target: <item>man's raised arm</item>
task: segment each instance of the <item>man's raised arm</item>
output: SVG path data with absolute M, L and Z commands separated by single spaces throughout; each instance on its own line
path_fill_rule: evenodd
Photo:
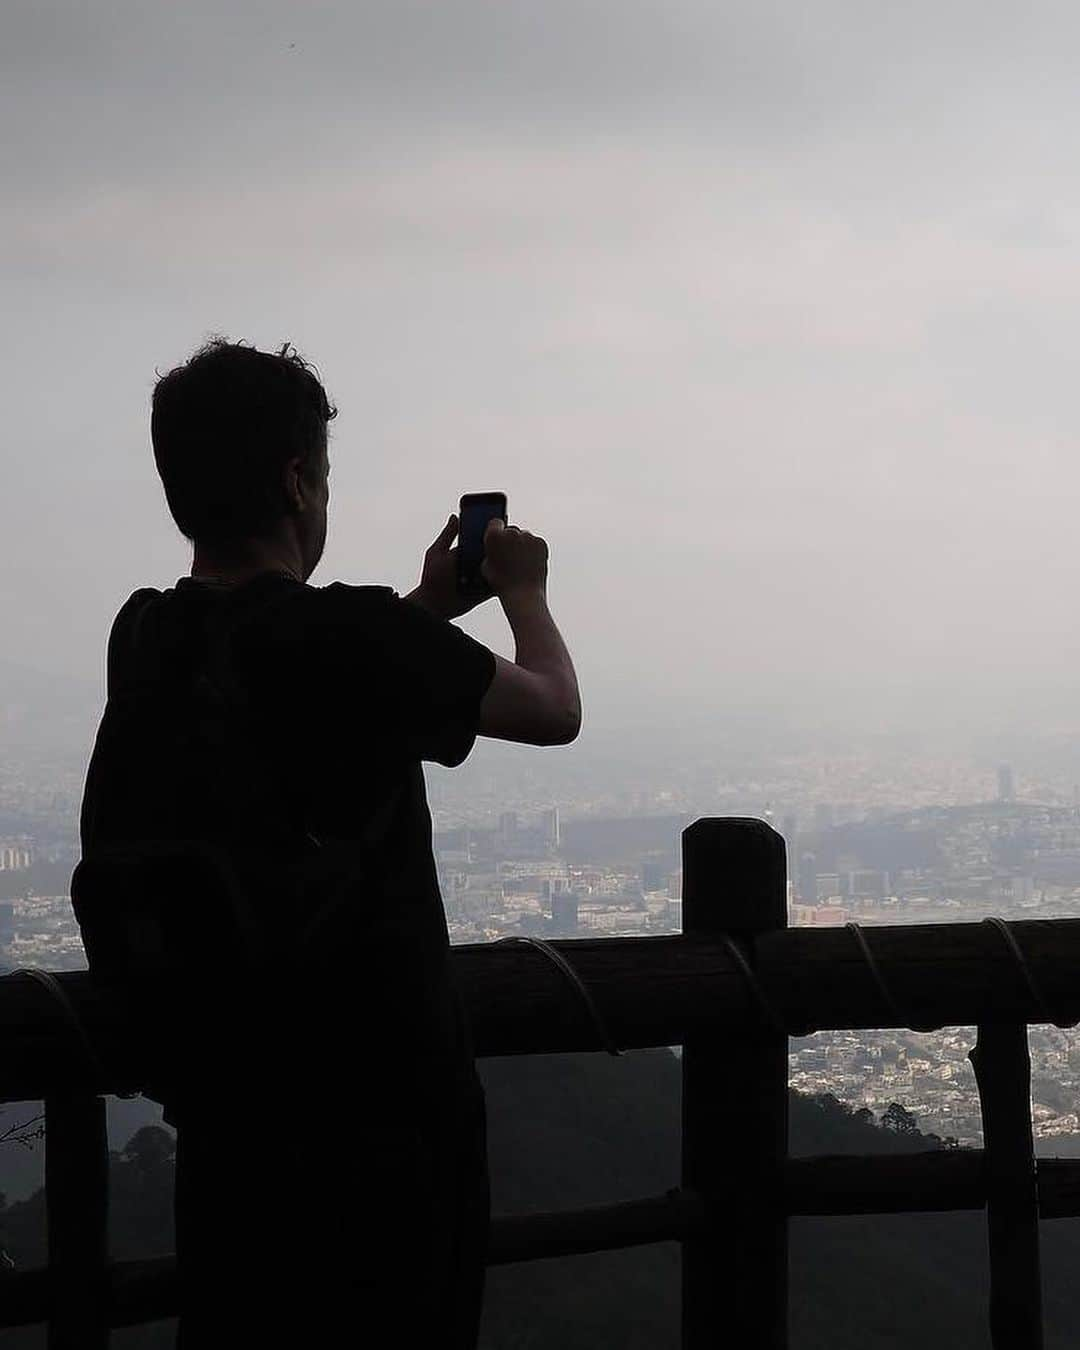
M 495 518 L 487 526 L 482 572 L 501 602 L 515 639 L 515 660 L 511 662 L 496 654 L 496 673 L 481 702 L 478 732 L 483 736 L 536 745 L 563 745 L 575 740 L 581 725 L 580 693 L 572 660 L 548 607 L 546 593 L 548 549 L 544 539 Z

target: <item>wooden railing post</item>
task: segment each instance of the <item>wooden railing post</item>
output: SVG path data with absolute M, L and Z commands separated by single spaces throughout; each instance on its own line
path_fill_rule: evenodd
M 74 1092 L 45 1098 L 45 1165 L 49 1279 L 48 1350 L 107 1350 L 109 1335 L 105 1277 L 107 1256 L 108 1142 L 104 1097 Z
M 1041 1350 L 1043 1339 L 1038 1192 L 1032 1133 L 1028 1031 L 1025 1024 L 1002 1023 L 979 1026 L 976 1044 L 969 1056 L 974 1067 L 982 1109 L 990 1271 L 990 1325 L 993 1350 Z
M 782 1177 L 788 1142 L 788 1037 L 757 1026 L 754 1030 L 688 1037 L 683 1051 L 683 1187 L 703 1197 L 709 1221 L 707 1234 L 683 1242 L 683 1350 L 736 1346 L 741 1350 L 782 1350 L 787 1344 L 788 1222 L 782 1206 Z M 726 934 L 737 942 L 752 970 L 754 936 L 787 926 L 785 842 L 766 822 L 745 817 L 695 820 L 683 833 L 683 929 L 688 935 Z M 748 988 L 748 1003 L 758 1012 Z

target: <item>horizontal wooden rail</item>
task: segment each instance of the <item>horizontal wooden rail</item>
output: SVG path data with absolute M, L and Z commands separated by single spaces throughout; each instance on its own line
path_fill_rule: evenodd
M 888 1003 L 859 943 L 847 929 L 787 929 L 761 934 L 749 940 L 758 987 L 791 1035 L 822 1029 L 920 1028 L 1012 1022 L 1041 1023 L 1050 1019 L 1070 1023 L 1080 1020 L 1080 920 L 1020 921 L 1008 925 L 1039 987 L 1036 996 L 999 932 L 980 924 L 885 926 L 862 930 L 890 999 Z M 761 1006 L 725 941 L 699 936 L 567 941 L 553 944 L 575 967 L 595 999 L 616 1042 L 625 1047 L 681 1044 L 689 1033 L 723 1033 L 768 1025 Z M 522 947 L 455 947 L 454 959 L 481 1054 L 521 1054 L 598 1048 L 597 1035 L 556 969 L 538 952 Z
M 488 1262 L 492 1266 L 539 1259 L 560 1257 L 682 1239 L 705 1228 L 705 1207 L 700 1197 L 685 1191 L 673 1190 L 662 1196 L 571 1211 L 498 1217 L 493 1220 Z
M 983 1209 L 988 1201 L 984 1151 L 974 1150 L 938 1150 L 901 1155 L 840 1155 L 788 1159 L 785 1164 L 780 1209 L 790 1217 L 837 1217 L 857 1215 L 944 1212 Z M 559 1213 L 495 1218 L 489 1264 L 493 1265 L 680 1239 L 705 1230 L 707 1209 L 693 1192 L 674 1190 L 658 1197 Z M 1080 1218 L 1080 1159 L 1044 1159 L 1037 1163 L 1038 1195 L 1042 1219 Z
M 783 1209 L 792 1217 L 980 1210 L 986 1206 L 985 1156 L 981 1150 L 941 1150 L 907 1155 L 811 1157 L 787 1160 L 784 1173 Z M 493 1220 L 488 1262 L 492 1266 L 686 1239 L 706 1231 L 705 1204 L 695 1194 L 674 1190 L 660 1196 L 566 1212 L 497 1217 Z M 110 1326 L 121 1327 L 175 1316 L 177 1303 L 176 1262 L 173 1256 L 111 1264 L 107 1272 L 107 1315 Z M 39 1323 L 46 1319 L 51 1282 L 48 1270 L 39 1269 L 6 1275 L 0 1284 L 0 1328 Z M 1080 1218 L 1080 1159 L 1044 1159 L 1037 1162 L 1039 1208 L 1043 1219 Z
M 862 930 L 877 969 L 871 970 L 859 942 L 846 929 L 786 929 L 752 939 L 757 991 L 752 990 L 726 942 L 698 936 L 563 941 L 551 944 L 570 962 L 590 992 L 615 1042 L 625 1048 L 682 1044 L 688 1035 L 724 1033 L 762 1027 L 765 1017 L 759 993 L 792 1034 L 815 1029 L 940 1026 L 1080 1020 L 1080 920 L 1020 921 L 1008 926 L 1025 960 L 1027 975 L 997 931 L 980 924 L 889 926 Z M 97 1051 L 102 1068 L 94 1069 L 71 1025 L 38 982 L 18 973 L 0 978 L 0 1042 L 4 1047 L 0 1101 L 41 1100 L 56 1088 L 111 1092 L 140 1089 L 146 1073 L 124 1028 L 131 1024 L 121 1000 L 79 971 L 56 976 Z M 456 946 L 451 955 L 481 1056 L 593 1050 L 599 1045 L 598 1029 L 562 971 L 541 952 L 524 944 Z M 280 998 L 303 997 L 294 978 L 281 976 Z

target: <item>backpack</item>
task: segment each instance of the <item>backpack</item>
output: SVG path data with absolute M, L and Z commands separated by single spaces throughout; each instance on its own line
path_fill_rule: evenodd
M 376 850 L 399 804 L 393 797 L 368 821 L 360 840 L 318 840 L 300 821 L 291 840 L 275 840 L 273 858 L 263 849 L 224 848 L 207 839 L 139 840 L 95 851 L 78 862 L 71 880 L 71 898 L 92 975 L 126 1003 L 134 1053 L 157 1066 L 146 1095 L 175 1104 L 197 1079 L 200 1092 L 235 1081 L 238 1069 L 265 1070 L 255 1049 L 285 1035 L 285 1020 L 297 1015 L 280 996 L 283 971 L 295 972 L 295 996 L 308 999 L 332 955 L 318 941 L 357 894 L 381 886 L 387 859 Z M 244 774 L 236 755 L 239 729 L 251 714 L 250 702 L 232 664 L 233 608 L 222 606 L 208 620 L 206 660 L 189 687 L 195 731 L 204 754 L 213 757 L 214 772 L 243 791 Z

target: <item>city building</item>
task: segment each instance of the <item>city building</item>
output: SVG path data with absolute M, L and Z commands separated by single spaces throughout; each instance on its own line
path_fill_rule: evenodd
M 998 792 L 998 800 L 1002 802 L 1012 802 L 1015 798 L 1015 790 L 1012 766 L 1008 764 L 1001 764 L 997 770 Z

